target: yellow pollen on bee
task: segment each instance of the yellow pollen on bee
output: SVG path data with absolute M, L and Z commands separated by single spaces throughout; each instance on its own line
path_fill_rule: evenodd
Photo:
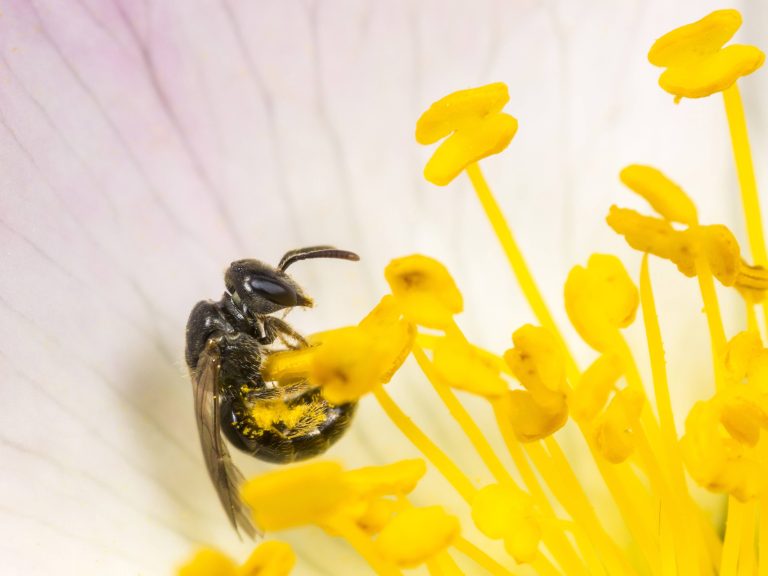
M 308 403 L 299 403 L 295 405 L 287 405 L 283 399 L 273 401 L 260 401 L 251 407 L 249 415 L 253 421 L 259 428 L 268 430 L 279 424 L 298 431 L 303 428 L 311 428 L 321 423 L 325 416 L 322 411 Z M 305 427 L 298 426 L 302 421 L 312 421 Z M 247 436 L 249 430 L 244 430 Z

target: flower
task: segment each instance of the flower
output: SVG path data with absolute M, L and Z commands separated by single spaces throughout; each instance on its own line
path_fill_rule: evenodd
M 657 165 L 690 192 L 719 190 L 730 168 L 723 159 L 717 112 L 682 113 L 633 75 L 642 67 L 629 62 L 661 32 L 658 18 L 640 18 L 626 7 L 453 7 L 395 7 L 249 3 L 47 3 L 13 0 L 3 5 L 0 120 L 3 135 L 0 294 L 4 329 L 0 335 L 6 410 L 3 420 L 5 541 L 14 549 L 3 558 L 8 570 L 90 572 L 95 564 L 105 573 L 153 573 L 175 565 L 200 541 L 221 549 L 238 565 L 251 553 L 223 522 L 198 451 L 187 377 L 180 368 L 183 324 L 194 301 L 220 295 L 222 269 L 233 259 L 251 256 L 274 262 L 286 249 L 326 241 L 361 252 L 367 264 L 356 271 L 312 263 L 294 273 L 319 305 L 311 314 L 294 313 L 290 320 L 305 333 L 358 322 L 386 286 L 379 272 L 393 256 L 419 251 L 443 262 L 463 289 L 466 332 L 485 349 L 509 348 L 510 327 L 534 322 L 510 277 L 492 272 L 498 262 L 476 209 L 456 190 L 435 190 L 417 181 L 423 165 L 408 137 L 420 112 L 450 89 L 502 78 L 510 84 L 510 109 L 522 124 L 509 150 L 483 163 L 496 190 L 509 191 L 500 200 L 548 302 L 558 300 L 567 264 L 618 240 L 594 219 L 619 194 L 612 169 L 637 161 Z M 413 453 L 375 407 L 332 453 L 351 467 Z M 422 391 L 387 385 L 399 404 L 455 455 L 462 443 Z M 320 556 L 312 538 L 286 532 L 303 573 L 322 573 L 329 556 L 352 573 L 365 573 L 356 554 L 331 542 Z M 704 331 L 694 332 L 681 310 L 665 341 L 700 345 Z M 413 494 L 418 504 L 448 492 L 447 484 L 429 474 Z M 713 194 L 695 195 L 702 222 L 732 201 Z M 703 368 L 693 359 L 671 369 L 695 380 Z M 471 476 L 486 474 L 480 461 L 467 451 L 466 464 Z M 673 124 L 677 131 L 660 145 L 655 133 Z M 241 459 L 249 477 L 267 468 Z M 662 318 L 670 304 L 663 289 L 657 295 Z M 596 43 L 594 26 L 606 32 Z

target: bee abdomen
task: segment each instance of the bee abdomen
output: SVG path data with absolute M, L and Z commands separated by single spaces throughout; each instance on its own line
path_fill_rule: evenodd
M 250 400 L 242 396 L 224 400 L 221 406 L 221 423 L 224 434 L 233 446 L 264 461 L 281 464 L 304 460 L 323 453 L 338 440 L 350 425 L 357 403 L 334 405 L 327 402 L 317 389 L 310 389 L 287 402 L 283 398 Z

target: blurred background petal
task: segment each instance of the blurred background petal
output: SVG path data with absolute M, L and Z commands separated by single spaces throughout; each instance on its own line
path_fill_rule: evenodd
M 381 271 L 390 258 L 419 251 L 445 261 L 465 293 L 465 329 L 478 343 L 503 351 L 513 329 L 532 319 L 465 179 L 441 190 L 425 183 L 420 172 L 430 152 L 413 142 L 414 121 L 431 102 L 456 89 L 502 80 L 510 86 L 509 112 L 520 120 L 520 131 L 508 151 L 483 165 L 556 318 L 565 323 L 560 291 L 569 267 L 598 249 L 636 258 L 602 221 L 611 203 L 642 207 L 618 183 L 617 172 L 628 163 L 654 164 L 692 193 L 704 222 L 727 222 L 744 238 L 724 115 L 718 98 L 676 104 L 657 85 L 658 70 L 648 64 L 645 54 L 657 35 L 720 6 L 716 2 L 642 2 L 249 1 L 9 0 L 0 13 L 0 401 L 0 538 L 4 571 L 21 574 L 165 574 L 199 541 L 244 553 L 218 506 L 200 457 L 183 354 L 184 324 L 194 302 L 223 292 L 222 271 L 231 260 L 250 256 L 274 263 L 287 249 L 326 242 L 361 253 L 362 263 L 307 262 L 292 272 L 318 303 L 316 310 L 291 314 L 293 325 L 306 332 L 358 321 L 386 290 Z M 330 453 L 353 465 L 388 461 L 414 454 L 372 403 L 364 401 L 352 432 Z M 676 288 L 659 295 L 659 308 L 677 313 L 675 324 L 663 325 L 672 356 L 683 340 L 709 349 L 696 306 L 681 314 L 679 290 L 692 287 L 660 264 L 660 280 Z M 302 574 L 363 574 L 366 570 L 343 545 L 324 541 L 322 555 L 305 532 L 295 538 Z M 389 386 L 434 437 L 454 451 L 464 446 L 425 392 L 407 386 L 407 376 Z M 765 181 L 767 79 L 760 73 L 742 83 L 761 181 Z M 761 2 L 744 3 L 745 28 L 736 39 L 766 48 L 767 11 Z M 691 379 L 693 358 L 670 369 Z M 470 475 L 483 468 L 467 456 Z M 249 472 L 264 468 L 245 459 Z

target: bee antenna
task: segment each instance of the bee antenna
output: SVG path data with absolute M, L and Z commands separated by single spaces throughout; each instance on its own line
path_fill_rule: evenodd
M 312 246 L 289 251 L 283 256 L 278 265 L 279 271 L 284 271 L 292 264 L 301 260 L 319 258 L 331 258 L 342 259 L 352 261 L 359 261 L 359 256 L 352 252 L 338 249 L 331 246 Z

